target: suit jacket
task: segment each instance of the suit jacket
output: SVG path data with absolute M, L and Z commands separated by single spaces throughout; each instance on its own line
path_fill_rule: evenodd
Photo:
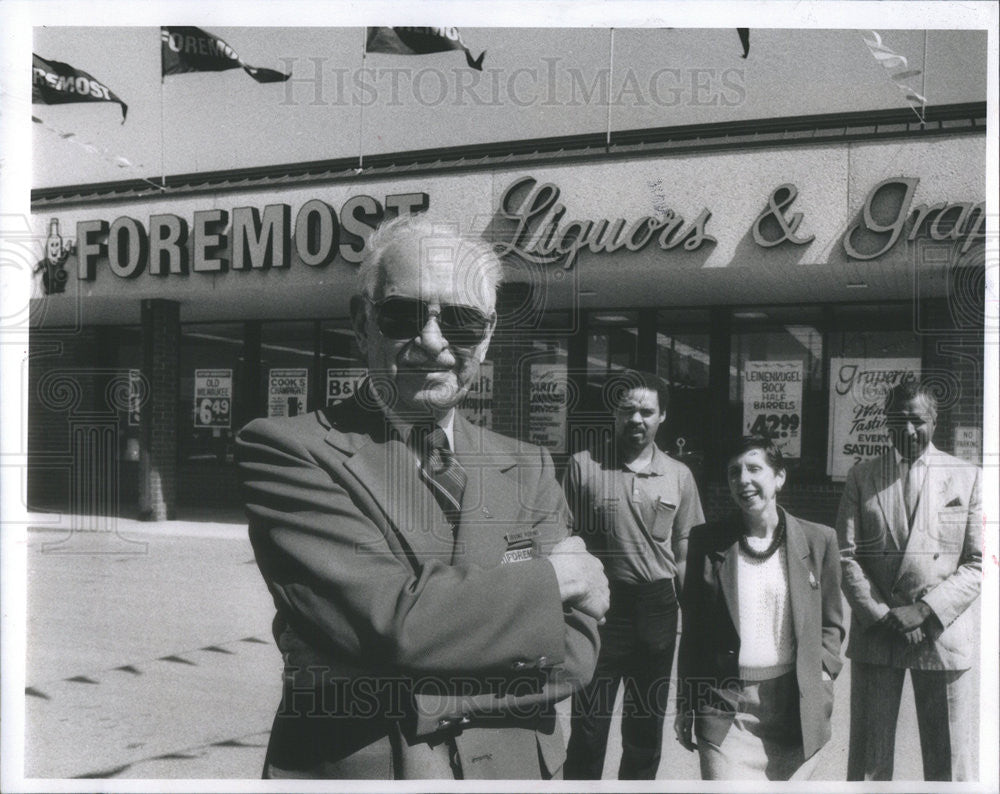
M 359 395 L 332 408 L 293 418 L 254 420 L 240 432 L 237 442 L 238 465 L 257 563 L 276 602 L 275 637 L 285 661 L 284 696 L 271 735 L 267 762 L 286 773 L 310 777 L 370 777 L 372 767 L 386 768 L 387 736 L 393 736 L 397 776 L 450 776 L 446 752 L 412 753 L 413 748 L 441 748 L 445 739 L 455 743 L 465 778 L 538 776 L 540 757 L 549 774 L 560 768 L 565 749 L 551 705 L 591 679 L 598 646 L 596 623 L 575 610 L 563 610 L 553 568 L 541 557 L 568 533 L 566 506 L 547 451 L 473 426 L 456 414 L 454 426 L 455 453 L 468 475 L 460 521 L 455 533 L 419 473 L 416 458 L 370 401 Z
M 961 670 L 972 666 L 977 649 L 978 628 L 975 611 L 967 609 L 979 597 L 982 572 L 982 515 L 979 468 L 930 446 L 926 452 L 927 469 L 909 534 L 896 455 L 892 452 L 854 466 L 848 475 L 837 518 L 843 570 L 843 590 L 853 611 L 847 657 L 871 664 L 931 670 Z M 925 624 L 925 641 L 911 647 L 895 632 L 875 624 L 893 607 L 912 604 L 923 599 L 935 616 Z
M 695 735 L 721 745 L 734 717 L 722 692 L 728 684 L 739 679 L 739 602 L 737 572 L 741 518 L 735 515 L 730 520 L 694 527 L 689 538 L 686 574 L 681 604 L 683 620 L 678 663 L 678 708 L 695 711 Z M 800 725 L 804 751 L 807 759 L 828 741 L 833 703 L 833 682 L 823 680 L 823 670 L 834 680 L 842 667 L 840 651 L 845 632 L 842 619 L 839 559 L 836 536 L 832 528 L 802 520 L 786 513 L 786 545 L 790 600 L 796 645 L 795 671 L 800 695 Z

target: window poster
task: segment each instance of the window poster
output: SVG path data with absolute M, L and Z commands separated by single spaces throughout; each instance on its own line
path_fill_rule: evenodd
M 285 369 L 270 369 L 268 383 L 268 417 L 290 417 L 305 413 L 308 395 L 308 368 L 287 368 Z
M 555 363 L 539 364 L 531 364 L 529 428 L 530 441 L 554 452 L 564 452 L 566 448 L 567 393 L 568 368 L 566 364 Z
M 460 408 L 461 413 L 467 420 L 476 425 L 492 429 L 493 425 L 493 362 L 484 360 L 480 367 L 478 377 L 471 387 Z
M 367 368 L 340 368 L 338 369 L 327 369 L 326 376 L 326 405 L 331 406 L 351 397 L 357 390 L 359 385 L 367 375 Z
M 920 378 L 920 358 L 831 358 L 829 409 L 829 431 L 827 473 L 836 481 L 843 481 L 851 467 L 863 460 L 875 457 L 889 449 L 890 443 L 886 427 L 883 407 L 886 394 L 897 383 Z
M 743 430 L 745 434 L 768 434 L 785 457 L 795 459 L 801 457 L 802 404 L 804 365 L 801 360 L 784 361 L 747 361 L 742 374 L 743 386 Z
M 194 427 L 199 428 L 230 428 L 232 419 L 232 369 L 195 369 Z

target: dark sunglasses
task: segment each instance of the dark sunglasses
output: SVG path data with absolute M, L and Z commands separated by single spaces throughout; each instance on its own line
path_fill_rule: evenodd
M 485 337 L 490 325 L 490 318 L 475 307 L 457 305 L 441 305 L 439 311 L 431 312 L 426 302 L 418 299 L 391 296 L 378 301 L 368 300 L 376 308 L 376 323 L 383 336 L 397 340 L 413 339 L 421 333 L 431 315 L 435 316 L 442 335 L 453 345 L 471 347 L 478 345 Z

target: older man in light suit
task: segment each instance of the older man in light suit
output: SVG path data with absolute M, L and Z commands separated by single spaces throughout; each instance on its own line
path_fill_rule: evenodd
M 368 361 L 369 379 L 352 400 L 295 418 L 254 420 L 238 437 L 239 468 L 256 559 L 278 607 L 273 630 L 285 663 L 284 696 L 274 722 L 265 763 L 265 777 L 322 778 L 550 778 L 559 776 L 566 751 L 552 705 L 589 681 L 597 657 L 597 623 L 608 607 L 609 593 L 601 565 L 568 530 L 568 511 L 547 451 L 469 424 L 455 409 L 476 377 L 496 324 L 495 297 L 502 266 L 486 246 L 437 231 L 425 222 L 401 218 L 376 231 L 359 275 L 361 297 L 351 305 L 357 341 Z
M 976 780 L 976 713 L 978 706 L 971 668 L 978 650 L 978 625 L 973 605 L 980 595 L 982 528 L 979 468 L 936 449 L 931 442 L 938 414 L 935 398 L 928 389 L 911 381 L 892 388 L 884 404 L 893 451 L 857 465 L 849 473 L 837 518 L 843 571 L 842 587 L 853 612 L 847 655 L 852 661 L 851 729 L 847 780 L 891 780 L 897 718 L 905 670 L 909 669 L 914 690 L 925 780 Z

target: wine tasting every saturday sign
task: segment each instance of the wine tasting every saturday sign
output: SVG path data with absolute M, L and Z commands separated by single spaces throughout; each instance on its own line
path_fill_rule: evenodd
M 785 458 L 801 458 L 802 400 L 804 366 L 801 360 L 787 361 L 747 361 L 743 373 L 743 431 L 748 434 L 766 434 L 772 438 Z
M 884 403 L 887 392 L 898 383 L 919 379 L 921 362 L 919 358 L 832 358 L 830 375 L 828 460 L 827 473 L 836 481 L 843 481 L 852 467 L 863 460 L 876 457 L 891 447 L 884 415 Z

